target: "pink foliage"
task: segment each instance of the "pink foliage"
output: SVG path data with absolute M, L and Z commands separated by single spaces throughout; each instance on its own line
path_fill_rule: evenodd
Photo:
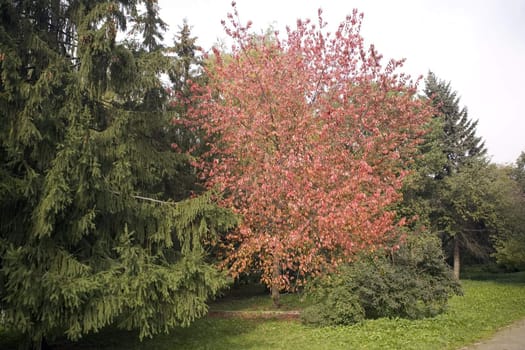
M 360 32 L 362 15 L 355 11 L 343 21 L 333 35 L 327 34 L 320 10 L 316 26 L 309 21 L 298 21 L 295 29 L 287 29 L 286 38 L 253 35 L 239 21 L 235 10 L 224 23 L 227 34 L 235 41 L 230 53 L 215 50 L 208 71 L 210 82 L 197 96 L 199 100 L 190 111 L 188 124 L 215 138 L 206 157 L 212 161 L 201 164 L 208 186 L 221 189 L 221 204 L 231 208 L 243 218 L 239 228 L 224 238 L 223 244 L 226 251 L 224 264 L 234 276 L 255 269 L 261 271 L 263 283 L 290 290 L 302 282 L 302 277 L 324 271 L 353 258 L 357 252 L 377 249 L 396 244 L 399 228 L 405 221 L 397 222 L 392 207 L 400 198 L 399 190 L 431 112 L 427 104 L 416 96 L 416 85 L 405 75 L 396 73 L 402 62 L 391 60 L 383 67 L 380 54 L 372 47 L 365 49 Z

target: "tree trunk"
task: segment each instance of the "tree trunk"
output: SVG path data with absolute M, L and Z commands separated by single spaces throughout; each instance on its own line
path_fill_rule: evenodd
M 46 338 L 42 336 L 40 340 L 29 340 L 31 339 L 26 340 L 23 344 L 19 344 L 19 349 L 38 350 L 51 350 L 52 348 L 47 342 Z
M 274 257 L 274 262 L 272 278 L 271 293 L 271 297 L 273 301 L 275 307 L 278 308 L 280 307 L 280 295 L 279 280 L 280 274 L 279 261 L 278 259 Z
M 453 263 L 453 270 L 454 276 L 458 281 L 460 278 L 460 248 L 459 239 L 456 234 L 453 239 L 454 241 Z

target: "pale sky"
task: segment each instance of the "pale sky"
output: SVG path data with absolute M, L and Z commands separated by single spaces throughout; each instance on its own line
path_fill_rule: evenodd
M 287 25 L 294 27 L 298 18 L 317 20 L 317 8 L 323 8 L 323 19 L 334 29 L 354 7 L 365 14 L 361 33 L 367 43 L 375 45 L 377 50 L 387 59 L 407 58 L 403 71 L 415 77 L 426 74 L 430 69 L 440 78 L 451 82 L 451 87 L 459 93 L 461 106 L 468 107 L 470 119 L 479 120 L 477 132 L 485 141 L 492 161 L 498 163 L 510 163 L 516 160 L 521 151 L 525 151 L 525 47 L 525 0 L 352 0 L 279 0 L 237 0 L 237 6 L 242 22 L 253 20 L 253 30 L 261 31 L 271 26 L 281 30 Z M 227 38 L 220 23 L 231 10 L 231 0 L 195 0 L 187 1 L 159 0 L 161 18 L 171 27 L 165 37 L 169 43 L 185 18 L 192 27 L 192 34 L 198 38 L 197 43 L 207 50 L 220 39 Z

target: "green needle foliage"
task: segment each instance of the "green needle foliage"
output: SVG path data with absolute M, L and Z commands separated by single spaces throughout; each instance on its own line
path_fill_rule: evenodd
M 439 178 L 458 172 L 460 168 L 471 160 L 476 158 L 483 157 L 487 151 L 482 138 L 476 135 L 476 129 L 478 122 L 470 119 L 466 107 L 460 108 L 460 99 L 455 91 L 452 90 L 450 83 L 437 78 L 434 73 L 430 72 L 425 81 L 425 85 L 424 94 L 430 99 L 437 110 L 438 114 L 436 117 L 441 119 L 442 123 L 443 132 L 440 137 L 442 151 L 446 157 L 446 161 L 441 170 L 436 176 Z
M 169 123 L 166 92 L 159 79 L 160 73 L 167 73 L 175 58 L 168 58 L 159 44 L 163 22 L 158 19 L 156 1 L 91 1 L 42 0 L 38 1 L 0 1 L 0 295 L 5 325 L 26 335 L 33 347 L 39 348 L 43 338 L 65 333 L 72 340 L 111 324 L 128 329 L 138 329 L 141 338 L 181 325 L 185 326 L 207 312 L 206 300 L 225 285 L 225 278 L 207 260 L 206 248 L 218 231 L 228 229 L 236 222 L 230 213 L 214 206 L 210 194 L 188 197 L 185 186 L 192 188 L 194 184 L 179 180 L 179 170 L 189 168 L 189 160 L 171 149 L 175 131 Z M 136 40 L 118 43 L 116 39 L 118 31 L 125 31 L 128 25 L 133 25 Z

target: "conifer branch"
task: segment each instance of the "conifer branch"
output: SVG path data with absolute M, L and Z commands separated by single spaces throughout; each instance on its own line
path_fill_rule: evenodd
M 178 203 L 176 202 L 172 202 L 164 201 L 152 198 L 142 196 L 138 195 L 132 195 L 133 198 L 151 202 L 166 205 L 175 205 Z
M 167 205 L 175 205 L 179 203 L 180 202 L 174 202 L 164 201 L 153 198 L 143 196 L 139 195 L 131 195 L 132 198 L 142 200 L 160 204 Z M 110 192 L 119 196 L 121 195 L 121 193 L 114 191 L 112 191 Z

